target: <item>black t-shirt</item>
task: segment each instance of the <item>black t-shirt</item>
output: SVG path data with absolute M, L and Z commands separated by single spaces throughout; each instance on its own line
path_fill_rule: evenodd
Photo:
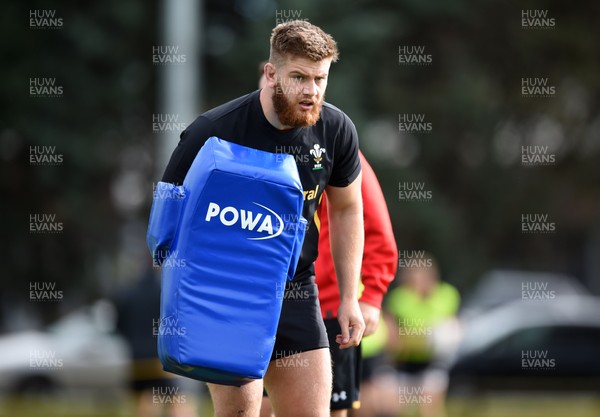
M 161 181 L 181 185 L 196 155 L 207 139 L 212 136 L 248 147 L 269 152 L 290 154 L 294 156 L 304 192 L 304 202 L 303 215 L 308 222 L 308 228 L 294 280 L 301 279 L 314 274 L 313 263 L 318 255 L 318 238 L 319 220 L 316 213 L 321 196 L 327 185 L 345 187 L 354 181 L 359 174 L 361 169 L 358 154 L 358 140 L 356 130 L 351 120 L 342 111 L 327 103 L 323 104 L 319 121 L 311 127 L 286 130 L 278 130 L 267 121 L 260 103 L 258 90 L 210 110 L 201 115 L 181 134 L 179 143 L 173 153 Z

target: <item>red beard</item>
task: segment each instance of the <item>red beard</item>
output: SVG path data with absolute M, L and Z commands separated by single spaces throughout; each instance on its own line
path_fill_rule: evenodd
M 307 111 L 303 111 L 299 109 L 298 100 L 290 101 L 283 92 L 280 82 L 277 82 L 272 97 L 273 106 L 279 120 L 283 125 L 295 128 L 302 127 L 310 127 L 317 123 L 320 117 L 320 113 L 322 105 L 322 100 L 314 103 L 311 110 Z

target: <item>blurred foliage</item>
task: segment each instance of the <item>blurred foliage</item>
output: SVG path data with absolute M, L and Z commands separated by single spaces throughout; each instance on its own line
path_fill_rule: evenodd
M 151 47 L 158 35 L 151 27 L 156 27 L 156 9 L 141 1 L 65 2 L 24 1 L 4 4 L 1 20 L 4 41 L 2 45 L 2 115 L 0 121 L 0 140 L 2 164 L 2 211 L 3 227 L 2 254 L 5 259 L 2 282 L 5 308 L 9 301 L 28 302 L 30 282 L 53 282 L 64 294 L 64 303 L 30 303 L 51 315 L 57 307 L 67 308 L 99 293 L 98 289 L 115 284 L 114 267 L 104 268 L 105 275 L 99 276 L 99 268 L 106 259 L 115 260 L 119 246 L 119 230 L 126 216 L 144 216 L 143 212 L 122 214 L 115 209 L 110 190 L 121 170 L 128 169 L 150 171 L 149 156 L 144 161 L 143 154 L 131 156 L 132 148 L 149 153 L 152 146 L 148 129 L 155 98 L 154 74 L 151 62 Z M 29 234 L 29 215 L 37 213 L 53 214 L 64 226 L 61 234 Z M 29 97 L 29 81 L 34 77 L 55 79 L 63 88 L 63 97 Z M 57 166 L 37 166 L 29 164 L 30 146 L 54 146 L 56 154 L 64 156 L 62 164 Z M 30 10 L 55 10 L 64 25 L 57 29 L 29 29 Z
M 202 110 L 209 108 L 257 88 L 257 63 L 268 57 L 268 39 L 278 11 L 291 11 L 332 33 L 339 45 L 342 60 L 332 67 L 327 98 L 355 120 L 362 147 L 380 179 L 388 204 L 400 250 L 429 250 L 439 258 L 446 277 L 464 290 L 470 288 L 483 271 L 497 267 L 567 272 L 591 284 L 600 268 L 594 254 L 600 246 L 600 121 L 599 34 L 600 3 L 588 1 L 470 1 L 424 2 L 413 0 L 340 1 L 206 0 L 199 32 L 203 40 Z M 4 300 L 26 300 L 31 281 L 53 281 L 69 295 L 61 308 L 113 290 L 145 255 L 143 242 L 155 169 L 152 164 L 156 139 L 151 130 L 152 113 L 157 109 L 157 68 L 152 65 L 151 47 L 160 43 L 160 8 L 158 2 L 127 1 L 27 1 L 2 4 L 2 67 L 0 139 L 3 235 L 2 243 Z M 552 166 L 524 167 L 520 164 L 520 145 L 552 145 L 558 161 Z M 558 226 L 555 234 L 524 235 L 519 228 L 523 213 L 544 213 Z M 28 225 L 31 213 L 54 213 L 65 226 L 62 234 L 30 235 Z M 30 77 L 54 77 L 65 90 L 61 98 L 31 98 L 28 93 Z M 520 91 L 522 77 L 547 77 L 557 94 L 549 98 L 523 98 Z M 65 26 L 55 30 L 31 30 L 27 24 L 31 9 L 55 9 Z M 398 113 L 421 113 L 433 127 L 431 132 L 408 135 L 398 132 Z M 398 201 L 399 181 L 423 182 L 434 198 L 424 203 Z M 54 146 L 65 162 L 59 166 L 30 166 L 29 148 L 38 145 Z M 400 46 L 424 46 L 433 63 L 427 66 L 404 66 L 397 63 Z M 557 26 L 551 29 L 522 29 L 521 10 L 546 10 Z M 125 182 L 139 191 L 138 203 L 122 208 L 115 197 Z M 57 306 L 37 304 L 50 312 Z

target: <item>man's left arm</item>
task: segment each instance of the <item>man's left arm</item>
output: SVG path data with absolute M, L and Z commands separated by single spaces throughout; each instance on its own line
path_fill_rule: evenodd
M 341 329 L 341 335 L 336 335 L 336 342 L 340 344 L 340 349 L 356 346 L 360 343 L 365 326 L 358 300 L 358 284 L 364 245 L 363 210 L 362 206 L 361 187 L 362 178 L 360 174 L 346 187 L 337 187 L 329 185 L 327 188 L 331 251 L 335 267 L 340 293 L 340 306 L 338 312 L 338 319 Z

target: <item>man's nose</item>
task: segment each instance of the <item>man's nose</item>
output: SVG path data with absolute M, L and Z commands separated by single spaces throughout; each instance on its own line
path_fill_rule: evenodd
M 303 91 L 301 92 L 305 95 L 308 95 L 313 96 L 317 94 L 318 89 L 316 84 L 313 80 L 309 80 L 303 87 Z

